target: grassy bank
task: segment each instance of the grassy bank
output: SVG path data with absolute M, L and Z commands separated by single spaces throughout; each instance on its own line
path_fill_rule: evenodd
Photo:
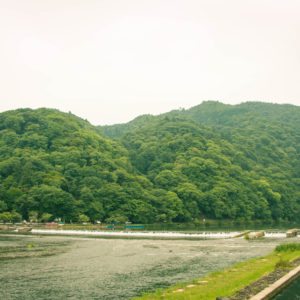
M 273 252 L 267 256 L 249 260 L 245 262 L 239 263 L 229 268 L 216 272 L 210 274 L 204 277 L 200 278 L 188 283 L 184 283 L 173 286 L 167 289 L 159 290 L 155 293 L 147 294 L 135 299 L 138 300 L 152 300 L 161 299 L 184 300 L 202 299 L 207 300 L 214 300 L 219 296 L 230 296 L 265 275 L 273 271 L 277 267 L 288 265 L 288 262 L 300 257 L 300 246 L 283 246 L 278 248 Z

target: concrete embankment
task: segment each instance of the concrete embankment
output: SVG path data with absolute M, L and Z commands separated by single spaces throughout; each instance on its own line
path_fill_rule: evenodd
M 266 288 L 256 295 L 250 298 L 250 300 L 265 300 L 270 299 L 274 296 L 281 290 L 285 287 L 292 281 L 299 276 L 300 276 L 300 266 L 298 266 L 287 274 L 268 287 Z

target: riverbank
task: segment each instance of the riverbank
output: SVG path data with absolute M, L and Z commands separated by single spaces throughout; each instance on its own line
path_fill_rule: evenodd
M 270 283 L 287 273 L 289 269 L 300 263 L 300 250 L 291 250 L 287 249 L 286 251 L 275 251 L 268 255 L 263 257 L 251 259 L 245 262 L 239 263 L 229 268 L 216 272 L 210 274 L 206 276 L 192 281 L 188 283 L 175 285 L 175 286 L 136 298 L 135 300 L 150 300 L 162 299 L 183 300 L 187 299 L 191 300 L 196 299 L 214 300 L 218 297 L 234 300 L 248 299 L 264 288 Z

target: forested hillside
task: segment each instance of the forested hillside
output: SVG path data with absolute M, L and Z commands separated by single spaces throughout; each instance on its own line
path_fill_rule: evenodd
M 16 212 L 22 215 L 22 218 L 29 219 L 51 220 L 55 218 L 60 218 L 66 221 L 109 220 L 125 221 L 129 219 L 135 222 L 153 222 L 156 214 L 155 210 L 151 203 L 153 197 L 152 184 L 144 177 L 136 174 L 128 158 L 127 150 L 119 144 L 100 135 L 89 123 L 78 118 L 73 115 L 47 109 L 32 110 L 28 109 L 21 109 L 0 114 L 0 212 L 14 212 L 12 217 L 18 219 Z M 9 218 L 9 214 L 3 214 Z
M 8 220 L 27 219 L 50 220 L 60 218 L 66 221 L 131 221 L 137 223 L 170 222 L 189 222 L 204 218 L 244 220 L 300 220 L 300 107 L 288 105 L 278 105 L 252 102 L 234 106 L 210 101 L 187 110 L 175 110 L 159 116 L 144 115 L 126 124 L 96 127 L 73 115 L 49 109 L 22 109 L 0 113 L 0 218 Z
M 129 151 L 132 163 L 140 172 L 148 177 L 155 186 L 172 191 L 182 200 L 186 209 L 183 220 L 190 220 L 200 215 L 218 219 L 240 219 L 244 220 L 255 219 L 294 220 L 299 219 L 300 207 L 300 108 L 292 105 L 281 105 L 250 102 L 235 106 L 222 104 L 218 102 L 209 101 L 188 110 L 177 110 L 155 117 L 144 116 L 124 125 L 115 125 L 103 128 L 104 133 L 114 138 L 120 139 Z

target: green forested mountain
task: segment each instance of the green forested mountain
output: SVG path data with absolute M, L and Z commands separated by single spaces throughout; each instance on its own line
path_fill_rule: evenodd
M 56 217 L 70 221 L 87 220 L 86 216 L 93 220 L 131 219 L 136 222 L 154 221 L 154 212 L 151 203 L 153 196 L 151 182 L 144 177 L 137 174 L 128 159 L 128 151 L 121 145 L 100 135 L 89 123 L 69 114 L 62 113 L 56 110 L 42 109 L 35 110 L 25 109 L 0 113 L 0 211 L 15 211 L 21 214 L 26 219 L 34 217 L 49 219 Z
M 42 219 L 62 218 L 68 221 L 96 220 L 107 221 L 128 221 L 145 223 L 160 222 L 188 222 L 202 218 L 248 220 L 300 220 L 300 107 L 251 102 L 234 106 L 210 101 L 187 110 L 175 110 L 159 116 L 144 115 L 128 123 L 97 128 L 73 115 L 47 109 L 32 110 L 22 109 L 0 114 L 0 215 L 7 211 L 12 215 L 19 213 L 27 219 L 33 216 Z
M 104 133 L 120 140 L 129 151 L 132 163 L 140 172 L 148 177 L 155 186 L 172 191 L 183 201 L 185 208 L 184 219 L 189 220 L 201 215 L 211 218 L 224 219 L 299 219 L 300 207 L 300 108 L 292 105 L 281 105 L 251 102 L 235 106 L 209 101 L 188 110 L 178 110 L 155 117 L 140 118 L 122 126 L 116 125 L 104 129 Z

